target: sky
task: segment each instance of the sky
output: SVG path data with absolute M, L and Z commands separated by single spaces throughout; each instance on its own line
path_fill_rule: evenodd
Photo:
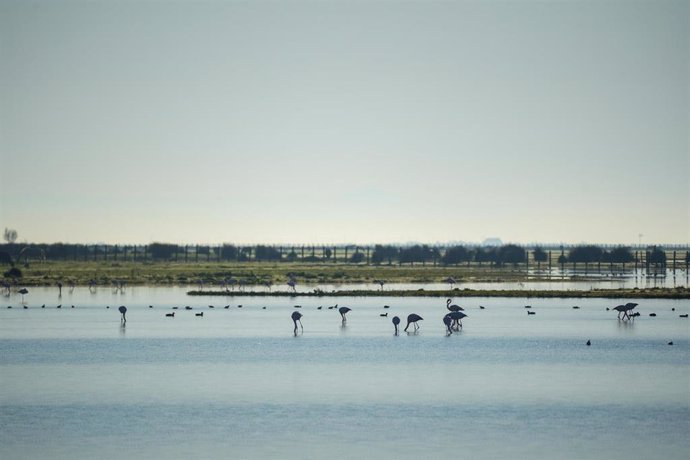
M 132 244 L 153 242 L 258 244 L 399 243 L 479 242 L 490 236 L 505 242 L 690 243 L 690 2 L 684 1 L 258 1 L 0 1 L 0 228 L 17 229 L 20 241 Z

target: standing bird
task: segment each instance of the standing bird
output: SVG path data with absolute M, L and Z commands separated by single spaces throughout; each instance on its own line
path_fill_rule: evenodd
M 451 290 L 453 289 L 453 285 L 457 282 L 456 281 L 453 277 L 449 277 L 443 280 L 444 282 L 449 284 Z
M 28 294 L 29 291 L 25 288 L 23 288 L 19 290 L 18 293 L 20 293 L 22 297 L 22 303 L 24 303 L 24 295 Z
M 443 322 L 445 325 L 446 326 L 448 335 L 451 335 L 452 333 L 453 332 L 451 327 L 452 323 L 452 319 L 450 318 L 450 314 L 446 314 L 443 318 Z
M 297 323 L 299 322 L 301 329 L 303 333 L 303 327 L 301 321 L 301 317 L 303 316 L 300 312 L 294 311 L 293 312 L 291 316 L 294 324 L 294 334 L 297 335 Z
M 420 320 L 424 320 L 423 319 L 422 317 L 418 315 L 413 313 L 413 314 L 408 315 L 407 320 L 407 324 L 404 330 L 406 332 L 409 327 L 410 323 L 414 325 L 414 331 L 416 332 L 419 328 L 418 324 L 416 323 Z
M 467 317 L 468 316 L 464 313 L 460 311 L 454 311 L 446 315 L 447 316 L 452 320 L 452 324 L 457 332 L 460 328 L 462 328 L 462 321 L 461 323 L 462 318 Z
M 394 316 L 392 319 L 392 323 L 394 324 L 395 330 L 395 335 L 397 336 L 399 332 L 398 330 L 398 326 L 400 322 L 400 318 L 398 316 Z
M 342 319 L 343 324 L 344 323 L 347 321 L 346 316 L 345 316 L 347 312 L 351 311 L 351 309 L 347 307 L 340 307 L 339 310 L 338 310 L 341 315 Z
M 448 298 L 450 299 L 447 299 L 447 308 L 449 311 L 454 312 L 462 311 L 465 310 L 461 307 L 455 304 L 451 305 L 452 299 Z
M 120 312 L 122 316 L 121 318 L 121 322 L 126 323 L 126 316 L 127 308 L 124 306 L 120 306 L 119 308 L 119 312 Z

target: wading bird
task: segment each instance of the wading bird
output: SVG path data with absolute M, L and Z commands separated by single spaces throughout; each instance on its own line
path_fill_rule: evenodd
M 453 334 L 451 333 L 453 332 L 451 327 L 452 321 L 449 314 L 446 314 L 443 318 L 443 322 L 445 325 L 447 330 L 447 334 L 449 335 Z
M 448 316 L 452 321 L 452 327 L 453 325 L 456 331 L 458 331 L 461 327 L 462 329 L 462 321 L 461 323 L 462 318 L 466 317 L 468 316 L 464 313 L 460 311 L 455 311 L 445 315 Z
M 126 322 L 126 315 L 127 309 L 125 306 L 121 306 L 119 307 L 119 311 L 121 314 L 121 322 Z
M 303 316 L 300 312 L 294 311 L 293 312 L 291 316 L 294 324 L 294 334 L 297 335 L 297 323 L 299 322 L 300 327 L 302 332 L 303 332 L 303 326 L 301 322 L 301 317 Z
M 455 304 L 451 305 L 452 299 L 448 298 L 446 304 L 447 302 L 447 310 L 454 312 L 462 311 L 465 310 L 461 307 Z
M 340 307 L 339 310 L 338 310 L 342 318 L 342 322 L 344 323 L 347 321 L 346 316 L 345 316 L 347 312 L 351 311 L 351 309 L 347 307 Z
M 407 316 L 407 324 L 404 330 L 406 332 L 410 325 L 413 324 L 415 333 L 419 328 L 419 324 L 418 326 L 417 322 L 424 319 L 422 317 L 414 313 Z
M 394 324 L 395 331 L 395 335 L 397 336 L 399 332 L 398 330 L 398 326 L 400 322 L 400 318 L 398 316 L 394 316 L 392 319 L 392 323 Z
M 22 297 L 22 303 L 24 303 L 24 295 L 28 294 L 29 291 L 25 288 L 23 288 L 19 290 L 18 293 L 20 293 Z

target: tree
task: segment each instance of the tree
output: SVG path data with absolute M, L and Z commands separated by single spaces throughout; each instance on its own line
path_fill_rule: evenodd
M 18 235 L 16 230 L 7 228 L 5 228 L 4 233 L 4 239 L 7 243 L 12 244 L 16 241 Z
M 574 248 L 569 252 L 568 259 L 569 262 L 582 263 L 586 263 L 599 262 L 602 260 L 604 252 L 600 247 L 593 245 L 584 245 L 582 246 L 578 246 Z
M 621 246 L 619 246 L 604 254 L 605 261 L 613 263 L 626 263 L 634 261 L 634 257 L 629 248 Z
M 547 253 L 539 246 L 538 246 L 534 248 L 533 256 L 534 260 L 538 263 L 537 269 L 540 270 L 540 266 L 542 262 L 546 262 L 548 257 Z
M 508 244 L 500 247 L 499 250 L 499 260 L 501 264 L 506 263 L 512 263 L 514 266 L 520 263 L 525 261 L 526 254 L 525 249 L 520 246 L 512 244 Z
M 236 246 L 229 244 L 223 244 L 221 248 L 221 254 L 220 258 L 225 261 L 232 260 L 236 260 L 238 255 L 238 250 Z
M 375 245 L 373 253 L 371 257 L 371 262 L 377 265 L 381 264 L 385 259 L 390 266 L 392 263 L 393 259 L 397 258 L 398 254 L 398 250 L 395 246 L 387 245 L 386 246 L 380 245 Z
M 350 261 L 352 263 L 362 263 L 365 259 L 365 254 L 361 252 L 356 252 L 351 256 Z
M 269 246 L 261 245 L 257 245 L 255 253 L 255 259 L 258 261 L 275 261 L 281 259 L 281 255 L 280 251 L 273 247 Z
M 170 259 L 174 253 L 178 250 L 178 246 L 173 244 L 161 243 L 156 242 L 149 245 L 149 251 L 153 259 Z
M 447 249 L 445 253 L 441 259 L 442 263 L 446 265 L 456 265 L 462 262 L 467 261 L 471 259 L 471 255 L 467 248 L 461 245 L 453 246 Z
M 656 246 L 655 245 L 649 255 L 649 262 L 653 264 L 657 265 L 666 266 L 666 255 L 664 250 Z

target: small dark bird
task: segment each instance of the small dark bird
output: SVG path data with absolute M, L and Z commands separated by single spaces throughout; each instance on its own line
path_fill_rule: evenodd
M 12 306 L 9 306 L 6 308 L 11 309 L 12 309 Z
M 241 305 L 237 305 L 237 308 L 243 308 L 243 305 L 239 304 Z
M 530 305 L 528 305 L 523 308 L 529 309 L 533 307 Z
M 149 305 L 149 308 L 152 309 L 153 307 L 153 305 Z
M 674 344 L 673 341 L 671 341 L 667 343 L 669 344 L 667 345 L 673 345 Z
M 580 309 L 580 307 L 578 306 L 574 306 L 571 308 L 576 309 Z
M 190 306 L 185 306 L 185 310 L 191 310 L 194 309 Z
M 62 308 L 62 305 L 61 304 L 56 307 L 57 308 L 59 309 Z
M 207 306 L 211 309 L 216 308 L 212 305 Z
M 165 316 L 168 317 L 173 317 L 175 316 L 175 312 L 171 312 L 173 313 L 166 313 Z
M 45 308 L 45 304 L 44 303 L 41 307 L 41 308 Z
M 380 314 L 380 317 L 387 317 L 388 315 L 387 311 L 386 313 L 384 313 Z
M 351 311 L 351 309 L 347 307 L 340 307 L 339 309 L 339 313 L 340 313 L 342 318 L 342 322 L 345 323 L 347 320 L 345 315 L 350 311 Z
M 681 318 L 688 318 L 688 314 L 682 314 L 678 316 Z
M 658 315 L 655 313 L 650 313 L 649 316 L 651 317 L 655 317 Z
M 390 306 L 388 305 L 384 305 L 383 308 L 386 309 L 390 308 Z
M 671 311 L 675 311 L 675 310 L 674 306 L 671 310 Z
M 409 327 L 409 325 L 413 324 L 415 333 L 419 328 L 419 324 L 418 326 L 417 322 L 424 319 L 422 317 L 418 315 L 413 313 L 413 314 L 408 315 L 407 320 L 407 324 L 404 330 L 406 332 Z
M 606 311 L 610 311 L 610 310 L 607 306 Z
M 176 310 L 180 307 L 175 306 L 171 308 L 174 310 Z
M 230 305 L 227 305 L 223 308 L 225 309 L 229 309 Z
M 126 316 L 127 308 L 124 306 L 120 306 L 119 309 L 118 309 L 122 316 L 121 318 L 121 322 L 126 322 Z
M 587 346 L 591 346 L 591 342 L 589 339 L 586 343 Z
M 71 305 L 71 308 L 75 308 L 75 306 L 73 305 Z
M 529 315 L 535 315 L 536 313 L 537 312 L 529 311 L 526 313 Z
M 485 307 L 480 305 L 479 308 L 481 309 L 485 309 Z
M 24 305 L 23 308 L 24 309 L 28 309 L 28 306 Z
M 106 305 L 106 309 L 109 309 L 111 307 L 107 306 Z
M 301 321 L 301 317 L 303 316 L 300 312 L 294 311 L 291 315 L 294 325 L 294 330 L 295 336 L 297 333 L 297 323 L 299 322 L 301 329 L 303 333 L 303 327 Z
M 395 330 L 395 335 L 398 335 L 398 326 L 400 322 L 400 318 L 398 316 L 394 316 L 392 319 L 392 323 L 394 324 Z
M 318 309 L 316 310 L 320 310 L 324 307 L 320 306 L 316 308 Z
M 265 309 L 268 307 L 264 306 L 262 308 L 263 310 L 267 310 Z
M 294 305 L 294 308 L 302 308 L 302 306 L 300 305 Z
M 198 317 L 203 317 L 204 315 L 204 313 L 202 312 L 198 313 L 195 313 L 195 316 Z

